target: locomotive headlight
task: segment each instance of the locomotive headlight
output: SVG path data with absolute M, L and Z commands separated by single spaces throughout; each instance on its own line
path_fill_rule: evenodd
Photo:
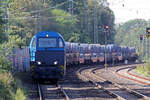
M 57 65 L 59 63 L 56 61 L 55 60 L 54 65 Z
M 36 63 L 39 65 L 41 65 L 41 62 L 39 61 Z

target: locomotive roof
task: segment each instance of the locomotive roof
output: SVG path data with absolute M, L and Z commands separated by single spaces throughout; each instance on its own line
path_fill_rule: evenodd
M 45 37 L 47 35 L 50 37 L 62 37 L 59 33 L 52 31 L 42 31 L 38 33 L 34 36 L 41 37 Z

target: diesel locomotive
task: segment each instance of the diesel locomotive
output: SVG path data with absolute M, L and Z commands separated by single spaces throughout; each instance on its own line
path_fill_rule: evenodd
M 30 69 L 32 73 L 32 77 L 36 79 L 59 79 L 63 77 L 65 73 L 66 68 L 65 51 L 65 43 L 63 38 L 59 33 L 47 31 L 37 33 L 35 36 L 32 37 L 30 44 Z
M 58 79 L 62 78 L 65 74 L 66 69 L 66 65 L 71 65 L 71 66 L 75 65 L 88 64 L 97 64 L 104 63 L 106 59 L 107 63 L 115 63 L 129 61 L 135 62 L 135 60 L 139 57 L 137 56 L 135 48 L 132 47 L 132 48 L 124 46 L 120 46 L 115 44 L 102 45 L 98 44 L 94 44 L 78 43 L 65 42 L 63 38 L 59 33 L 50 31 L 45 31 L 37 33 L 34 37 L 33 35 L 33 37 L 30 44 L 30 68 L 32 72 L 32 76 L 37 79 L 41 78 L 44 79 Z

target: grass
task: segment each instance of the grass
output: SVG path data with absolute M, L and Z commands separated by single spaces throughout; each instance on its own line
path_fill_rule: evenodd
M 148 77 L 150 77 L 150 62 L 147 63 L 143 65 L 140 65 L 136 67 L 136 72 L 140 74 L 144 75 Z

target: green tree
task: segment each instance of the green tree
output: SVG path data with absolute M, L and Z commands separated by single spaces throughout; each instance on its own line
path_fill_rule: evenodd
M 22 39 L 23 39 L 26 44 L 29 44 L 30 38 L 39 31 L 42 30 L 51 30 L 56 31 L 62 34 L 64 37 L 66 41 L 79 42 L 91 43 L 93 42 L 94 30 L 93 25 L 94 27 L 94 15 L 93 17 L 94 11 L 94 0 L 78 0 L 73 2 L 74 6 L 73 11 L 73 15 L 69 14 L 69 1 L 65 0 L 45 0 L 45 2 L 40 2 L 36 0 L 11 0 L 9 4 L 10 18 L 9 22 L 10 24 L 10 29 L 9 31 L 10 35 L 17 35 Z M 106 43 L 113 43 L 115 31 L 114 26 L 114 15 L 112 11 L 109 7 L 105 5 L 108 2 L 105 0 L 98 0 L 97 7 L 98 5 L 98 27 L 99 31 L 98 33 L 99 39 L 99 43 L 104 44 L 104 27 L 106 24 L 110 26 L 110 34 L 107 34 L 108 42 Z
M 115 36 L 115 43 L 126 46 L 131 47 L 135 47 L 139 56 L 140 56 L 144 59 L 146 58 L 148 50 L 147 45 L 148 39 L 146 37 L 146 27 L 149 27 L 150 26 L 149 21 L 146 21 L 142 19 L 134 19 L 136 20 L 131 20 L 119 26 L 119 28 L 117 30 L 117 34 Z M 140 34 L 144 35 L 142 36 L 145 37 L 145 41 L 143 38 L 143 42 L 142 40 L 141 42 L 139 38 Z M 145 47 L 144 44 L 144 40 L 145 42 Z M 143 52 L 146 51 L 145 53 Z
M 0 44 L 4 42 L 5 41 L 7 41 L 7 36 L 5 30 L 5 20 L 4 20 L 2 15 L 5 13 L 1 12 L 0 13 Z
M 79 34 L 79 40 L 80 42 L 91 43 L 93 42 L 94 28 L 93 29 L 94 23 L 94 5 L 94 0 L 78 0 L 73 2 L 74 6 L 73 10 L 73 14 L 77 16 L 77 20 L 78 20 L 76 25 L 74 27 L 78 30 L 73 30 L 72 33 L 76 33 Z M 105 25 L 109 25 L 110 27 L 110 34 L 107 35 L 108 40 L 107 43 L 113 43 L 114 39 L 114 36 L 116 32 L 114 26 L 114 22 L 115 18 L 113 12 L 106 4 L 108 4 L 107 0 L 97 0 L 98 12 L 98 25 L 99 33 L 98 31 L 99 39 L 99 43 L 104 44 L 104 35 L 105 37 L 103 30 L 104 32 L 104 27 Z M 65 0 L 58 0 L 56 1 L 52 0 L 48 0 L 52 2 L 50 3 L 54 5 L 60 5 L 58 4 L 64 3 L 67 1 Z M 63 5 L 61 9 L 66 10 L 64 11 L 69 11 L 69 1 L 68 3 Z
M 45 2 L 36 2 L 36 0 L 11 0 L 13 1 L 9 3 L 10 15 L 11 19 L 9 20 L 11 24 L 10 25 L 10 29 L 9 31 L 10 35 L 17 35 L 22 39 L 24 40 L 26 44 L 29 44 L 30 40 L 33 35 L 42 30 L 52 30 L 61 33 L 67 41 L 71 37 L 73 33 L 77 33 L 77 29 L 75 27 L 76 24 L 78 20 L 77 20 L 75 16 L 73 20 L 71 19 L 71 15 L 67 12 L 61 9 L 58 9 L 59 7 L 56 9 L 52 8 L 55 6 L 50 0 Z M 74 39 L 77 40 L 79 39 Z M 49 6 L 46 6 L 47 5 Z M 41 27 L 41 30 L 40 29 Z M 66 35 L 67 34 L 69 35 Z
M 145 30 L 148 25 L 146 21 L 141 19 L 134 19 L 136 20 L 131 20 L 127 22 L 122 25 L 120 25 L 120 26 L 117 30 L 117 34 L 115 36 L 115 43 L 128 46 L 135 46 L 136 42 L 137 43 L 140 43 L 139 38 L 139 34 L 146 34 Z M 138 45 L 140 44 L 136 44 Z
M 105 38 L 105 33 L 106 35 L 107 41 L 107 44 L 114 43 L 114 37 L 116 33 L 115 26 L 114 28 L 115 25 L 114 20 L 115 22 L 115 17 L 113 11 L 108 7 L 106 7 L 101 4 L 101 7 L 99 9 L 100 13 L 99 11 L 99 30 L 100 28 L 99 33 L 99 40 L 101 44 L 104 44 L 105 43 L 104 36 Z M 104 28 L 106 25 L 109 26 L 109 33 L 108 31 L 107 35 L 104 31 Z

